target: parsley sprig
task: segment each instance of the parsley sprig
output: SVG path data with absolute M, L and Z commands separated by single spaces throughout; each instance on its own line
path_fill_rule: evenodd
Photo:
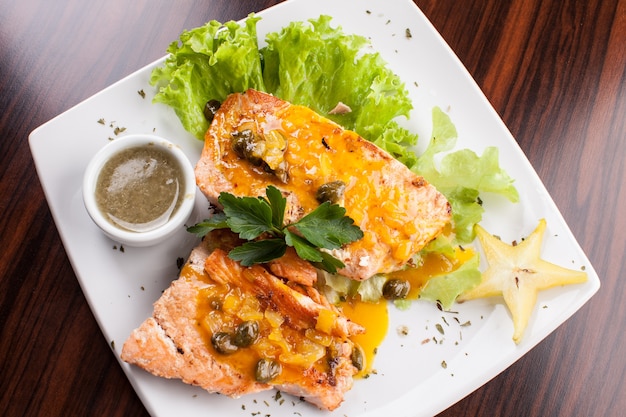
M 346 213 L 346 209 L 338 205 L 325 202 L 296 222 L 284 225 L 284 217 L 286 206 L 286 200 L 277 188 L 271 185 L 266 188 L 266 197 L 238 197 L 222 191 L 217 201 L 222 205 L 223 210 L 187 229 L 201 238 L 211 231 L 217 229 L 229 228 L 242 239 L 248 241 L 229 252 L 229 257 L 245 266 L 268 262 L 284 255 L 288 246 L 294 247 L 298 256 L 329 272 L 333 273 L 344 266 L 343 262 L 320 249 L 337 249 L 348 243 L 361 239 L 363 232 Z

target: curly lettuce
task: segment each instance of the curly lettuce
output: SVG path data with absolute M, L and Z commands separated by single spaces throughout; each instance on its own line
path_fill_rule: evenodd
M 172 107 L 186 130 L 202 141 L 208 125 L 203 112 L 206 102 L 213 99 L 221 101 L 229 94 L 251 88 L 270 93 L 289 102 L 306 106 L 375 143 L 395 156 L 402 157 L 407 161 L 416 159 L 409 148 L 417 143 L 417 135 L 399 126 L 395 117 L 408 117 L 412 104 L 403 83 L 390 69 L 378 53 L 364 52 L 370 42 L 364 37 L 346 34 L 339 28 L 330 27 L 331 17 L 323 15 L 307 22 L 293 22 L 278 32 L 269 33 L 266 37 L 266 46 L 259 49 L 256 28 L 259 18 L 252 13 L 242 26 L 233 20 L 223 24 L 213 20 L 201 27 L 182 33 L 179 40 L 171 44 L 164 65 L 154 69 L 149 82 L 159 88 L 154 100 Z M 352 110 L 338 115 L 330 112 L 341 102 Z
M 439 303 L 444 310 L 449 310 L 452 306 L 460 294 L 476 286 L 481 282 L 482 276 L 479 270 L 479 258 L 478 254 L 474 254 L 469 260 L 465 262 L 458 268 L 452 272 L 436 276 L 429 279 L 424 287 L 420 292 L 420 298 Z
M 392 153 L 403 155 L 408 154 L 408 147 L 416 144 L 418 136 L 399 126 L 394 119 L 401 116 L 408 117 L 412 107 L 407 91 L 400 78 L 388 68 L 387 64 L 378 53 L 364 52 L 364 48 L 370 44 L 365 37 L 345 33 L 339 28 L 330 27 L 331 17 L 323 15 L 308 22 L 293 22 L 281 30 L 267 35 L 267 46 L 262 49 L 265 65 L 264 80 L 269 91 L 275 95 L 293 103 L 307 106 L 350 130 L 354 131 Z M 352 110 L 338 115 L 330 113 L 340 102 Z
M 496 147 L 487 147 L 481 156 L 468 149 L 463 149 L 450 152 L 456 145 L 457 131 L 449 116 L 436 106 L 432 111 L 433 128 L 429 144 L 426 149 L 418 158 L 412 170 L 422 176 L 435 186 L 440 192 L 446 196 L 452 207 L 454 229 L 456 241 L 461 244 L 473 241 L 475 237 L 474 227 L 481 219 L 484 211 L 480 197 L 480 193 L 494 193 L 504 196 L 512 202 L 518 202 L 519 196 L 514 181 L 499 165 L 499 153 Z M 443 154 L 438 167 L 436 164 L 436 158 L 439 154 Z
M 203 26 L 181 33 L 179 41 L 172 42 L 167 50 L 169 54 L 163 65 L 155 68 L 151 74 L 150 83 L 159 89 L 153 101 L 171 106 L 185 129 L 199 139 L 203 139 L 209 124 L 204 114 L 205 103 L 212 99 L 223 101 L 230 93 L 244 91 L 250 87 L 265 92 L 256 28 L 259 17 L 249 16 L 244 26 L 232 21 L 223 24 L 213 20 Z

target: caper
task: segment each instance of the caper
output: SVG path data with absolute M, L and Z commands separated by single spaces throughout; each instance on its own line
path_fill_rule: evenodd
M 248 320 L 250 321 L 245 321 L 239 324 L 235 330 L 233 338 L 233 342 L 236 346 L 241 347 L 247 347 L 251 345 L 258 339 L 259 335 L 259 326 L 258 322 L 253 320 Z
M 273 360 L 264 358 L 259 360 L 256 365 L 255 370 L 255 377 L 256 381 L 263 383 L 267 383 L 279 376 L 282 371 L 282 367 L 281 364 Z
M 356 345 L 354 345 L 351 355 L 351 360 L 354 367 L 359 371 L 363 370 L 365 366 L 365 357 L 363 352 L 360 346 Z
M 221 105 L 221 103 L 217 100 L 213 99 L 208 101 L 205 105 L 204 110 L 204 116 L 210 124 L 213 120 L 215 116 Z
M 346 184 L 342 181 L 338 180 L 321 185 L 318 189 L 316 193 L 316 198 L 319 203 L 323 203 L 327 201 L 331 203 L 335 203 L 341 199 L 345 191 Z
M 222 354 L 228 354 L 233 353 L 239 349 L 233 342 L 231 333 L 225 332 L 217 332 L 212 335 L 211 340 L 212 344 L 216 351 Z
M 383 286 L 383 297 L 388 300 L 403 299 L 407 296 L 410 289 L 410 284 L 408 281 L 400 279 L 388 279 Z
M 249 129 L 245 129 L 239 132 L 235 132 L 231 135 L 232 137 L 231 146 L 237 155 L 247 160 L 255 166 L 262 166 L 264 163 L 262 157 L 265 151 L 265 142 Z
M 231 134 L 231 147 L 240 158 L 245 158 L 245 150 L 249 142 L 253 139 L 252 135 L 252 131 L 248 129 L 241 131 L 236 131 Z

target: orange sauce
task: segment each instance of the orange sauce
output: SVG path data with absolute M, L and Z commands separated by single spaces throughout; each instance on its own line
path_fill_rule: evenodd
M 365 358 L 365 365 L 363 370 L 358 373 L 356 377 L 363 377 L 371 373 L 374 369 L 374 361 L 377 350 L 387 334 L 389 322 L 388 309 L 389 302 L 382 300 L 374 304 L 355 300 L 351 300 L 342 303 L 340 307 L 345 315 L 351 320 L 362 325 L 366 328 L 366 333 L 352 336 L 351 340 L 362 348 Z M 429 254 L 425 256 L 423 263 L 419 266 L 388 274 L 388 278 L 395 278 L 407 280 L 411 285 L 411 289 L 407 298 L 412 299 L 417 299 L 420 291 L 430 279 L 436 276 L 452 272 L 474 255 L 473 249 L 463 249 L 457 248 L 453 258 L 438 254 Z
M 207 348 L 213 353 L 213 357 L 232 366 L 240 372 L 254 377 L 254 370 L 257 362 L 262 358 L 274 360 L 282 364 L 282 374 L 273 382 L 280 383 L 300 378 L 304 369 L 314 367 L 325 373 L 327 369 L 326 347 L 318 342 L 333 343 L 337 338 L 319 333 L 312 329 L 306 331 L 296 330 L 284 325 L 285 319 L 280 313 L 272 310 L 264 310 L 255 296 L 244 292 L 231 285 L 214 283 L 199 291 L 197 299 L 197 318 L 198 328 L 206 343 Z M 232 332 L 240 322 L 253 319 L 259 326 L 259 336 L 256 342 L 250 346 L 227 354 L 220 353 L 214 348 L 211 337 L 217 332 Z
M 305 344 L 297 342 L 303 338 L 303 334 L 280 325 L 280 313 L 276 312 L 272 315 L 261 310 L 255 297 L 244 293 L 235 287 L 216 283 L 205 273 L 200 274 L 190 266 L 185 266 L 181 273 L 182 278 L 197 275 L 209 285 L 198 294 L 198 313 L 197 320 L 199 330 L 207 343 L 207 348 L 214 352 L 214 357 L 219 358 L 244 373 L 252 373 L 257 361 L 264 357 L 274 358 L 283 363 L 283 374 L 275 382 L 294 380 L 301 376 L 302 370 L 311 365 L 324 372 L 327 366 L 324 357 L 311 361 L 307 355 L 313 355 L 316 349 L 311 347 L 316 343 L 331 343 L 331 336 L 315 329 L 306 329 Z M 340 303 L 339 308 L 348 319 L 365 327 L 366 333 L 352 336 L 350 340 L 361 348 L 364 358 L 364 367 L 355 377 L 365 377 L 373 372 L 377 350 L 387 334 L 389 325 L 389 302 L 384 300 L 374 303 L 363 302 L 356 298 Z M 472 248 L 463 250 L 458 248 L 452 258 L 437 254 L 427 254 L 420 266 L 388 274 L 388 278 L 400 278 L 410 282 L 411 289 L 407 298 L 415 300 L 428 280 L 436 276 L 453 271 L 474 255 Z M 211 335 L 218 329 L 231 329 L 243 319 L 255 319 L 260 323 L 261 340 L 251 349 L 243 349 L 228 355 L 219 354 L 212 346 Z M 295 364 L 284 363 L 279 357 L 287 352 L 287 361 Z M 220 305 L 219 309 L 215 305 L 216 300 Z
M 360 324 L 366 328 L 366 333 L 352 336 L 351 340 L 362 349 L 364 356 L 364 368 L 355 376 L 360 377 L 368 375 L 373 371 L 374 360 L 377 350 L 387 333 L 389 320 L 388 315 L 388 303 L 383 300 L 376 303 L 369 303 L 358 301 L 346 302 L 341 304 L 341 308 L 343 312 L 350 320 Z
M 403 279 L 409 282 L 411 288 L 407 297 L 409 299 L 417 299 L 421 290 L 431 278 L 454 271 L 461 265 L 472 257 L 475 252 L 471 249 L 464 249 L 456 248 L 454 257 L 449 257 L 442 254 L 429 253 L 425 256 L 421 265 L 417 267 L 411 267 L 388 274 L 389 278 Z

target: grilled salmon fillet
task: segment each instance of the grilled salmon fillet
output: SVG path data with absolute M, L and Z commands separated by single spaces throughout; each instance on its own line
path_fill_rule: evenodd
M 206 134 L 203 151 L 195 169 L 197 185 L 211 203 L 219 207 L 217 199 L 222 191 L 238 196 L 263 196 L 268 185 L 273 185 L 282 191 L 287 200 L 286 221 L 295 221 L 313 210 L 324 200 L 341 205 L 364 233 L 363 238 L 330 253 L 346 265 L 338 273 L 357 280 L 366 279 L 377 273 L 391 272 L 402 267 L 420 250 L 441 232 L 450 220 L 451 210 L 447 199 L 422 177 L 416 175 L 386 152 L 353 132 L 345 129 L 305 107 L 292 104 L 265 93 L 249 90 L 244 93 L 231 94 L 222 104 Z
M 233 397 L 275 388 L 302 398 L 322 409 L 333 410 L 341 404 L 345 393 L 352 387 L 353 377 L 358 371 L 353 358 L 356 348 L 349 336 L 365 332 L 363 327 L 349 320 L 335 307 L 327 303 L 312 287 L 300 288 L 300 284 L 278 278 L 262 265 L 244 267 L 227 257 L 227 253 L 236 237 L 226 231 L 213 231 L 191 253 L 179 276 L 155 303 L 153 315 L 132 332 L 122 348 L 121 359 L 160 377 L 180 379 L 186 383 L 200 386 L 210 392 L 216 392 Z M 255 326 L 257 332 L 239 333 L 245 322 L 247 330 Z M 227 344 L 220 344 L 219 337 L 226 337 Z

